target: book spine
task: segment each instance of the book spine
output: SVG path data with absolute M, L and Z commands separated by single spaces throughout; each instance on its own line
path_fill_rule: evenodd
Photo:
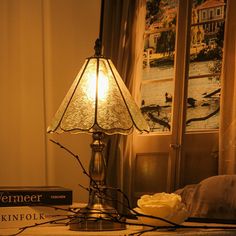
M 62 190 L 63 191 L 4 191 L 0 192 L 0 208 L 2 207 L 23 206 L 29 206 L 34 205 L 32 206 L 49 205 L 71 205 L 72 203 L 72 191 L 70 190 L 66 191 Z
M 23 206 L 19 207 L 4 207 L 0 208 L 0 229 L 13 228 L 17 228 L 24 227 L 36 224 L 40 224 L 44 226 L 54 225 L 49 222 L 55 221 L 58 223 L 62 223 L 67 221 L 69 221 L 65 219 L 71 214 L 69 211 L 62 209 L 69 209 L 69 206 L 54 206 L 57 208 L 49 207 L 44 207 L 36 206 L 32 207 L 28 206 Z M 48 222 L 47 224 L 44 222 Z

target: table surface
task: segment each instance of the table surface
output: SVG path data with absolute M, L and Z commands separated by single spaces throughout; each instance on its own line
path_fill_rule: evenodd
M 126 230 L 114 231 L 91 232 L 71 231 L 68 226 L 42 226 L 30 228 L 19 234 L 19 235 L 36 236 L 72 236 L 76 235 L 97 236 L 107 235 L 122 236 L 127 236 L 132 234 L 137 233 L 143 230 L 143 228 L 139 226 L 128 226 Z M 224 236 L 224 235 L 231 236 L 236 236 L 236 230 L 224 229 L 201 229 L 193 228 L 191 229 L 180 229 L 173 231 L 161 231 L 147 232 L 141 235 L 149 236 L 147 235 L 154 236 L 172 236 L 176 235 L 197 236 Z M 16 233 L 18 229 L 0 229 L 0 236 L 9 235 Z M 198 223 L 185 223 L 185 225 L 200 226 L 206 225 L 209 226 L 231 226 L 233 225 L 212 224 L 206 223 L 208 224 Z M 232 226 L 236 227 L 236 225 Z M 136 236 L 139 234 L 135 234 Z

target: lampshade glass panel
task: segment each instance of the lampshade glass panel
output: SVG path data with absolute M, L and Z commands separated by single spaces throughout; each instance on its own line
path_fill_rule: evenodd
M 62 102 L 60 106 L 47 129 L 47 132 L 53 132 L 55 131 L 59 133 L 63 132 L 63 131 L 60 126 L 63 116 L 67 108 L 74 93 L 75 89 L 77 86 L 80 78 L 88 62 L 88 60 L 86 60 L 81 69 L 77 75 L 73 83 L 67 93 Z
M 66 131 L 80 130 L 87 131 L 91 129 L 94 124 L 95 116 L 95 110 L 96 88 L 96 77 L 97 65 L 96 60 L 89 60 L 83 73 L 81 76 L 75 89 L 74 88 L 74 93 L 68 106 L 66 110 L 63 118 L 61 122 L 61 128 Z
M 110 67 L 113 72 L 116 79 L 117 83 L 119 87 L 122 92 L 124 98 L 128 108 L 129 108 L 130 116 L 132 117 L 132 121 L 135 127 L 140 131 L 145 131 L 149 132 L 149 127 L 140 110 L 140 109 L 134 101 L 134 100 L 119 74 L 111 60 L 108 60 L 109 64 Z
M 108 132 L 117 132 L 119 133 L 128 132 L 132 131 L 133 123 L 129 113 L 128 109 L 124 101 L 123 96 L 116 82 L 114 75 L 110 69 L 107 59 L 99 59 L 99 76 L 98 91 L 101 91 L 98 97 L 97 118 L 97 122 L 100 127 Z

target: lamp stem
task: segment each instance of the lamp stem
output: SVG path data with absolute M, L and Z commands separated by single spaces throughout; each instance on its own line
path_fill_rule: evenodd
M 92 156 L 90 162 L 89 171 L 90 177 L 91 175 L 90 186 L 90 196 L 88 206 L 90 207 L 94 204 L 101 203 L 102 199 L 99 195 L 99 197 L 95 194 L 99 194 L 101 193 L 96 193 L 98 189 L 103 189 L 105 185 L 106 171 L 106 163 L 103 154 L 103 150 L 105 146 L 104 141 L 103 143 L 104 133 L 98 132 L 97 133 L 93 133 L 93 141 L 91 145 L 90 144 L 92 151 Z

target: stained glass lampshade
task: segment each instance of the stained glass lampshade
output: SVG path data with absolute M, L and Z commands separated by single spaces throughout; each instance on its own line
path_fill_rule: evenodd
M 84 132 L 103 132 L 107 134 L 115 134 L 117 133 L 126 135 L 131 133 L 135 127 L 138 131 L 148 131 L 149 128 L 138 107 L 129 92 L 111 60 L 100 56 L 95 56 L 87 59 L 77 76 L 58 110 L 51 124 L 46 131 L 51 132 L 58 132 L 56 133 L 67 132 L 75 133 Z

